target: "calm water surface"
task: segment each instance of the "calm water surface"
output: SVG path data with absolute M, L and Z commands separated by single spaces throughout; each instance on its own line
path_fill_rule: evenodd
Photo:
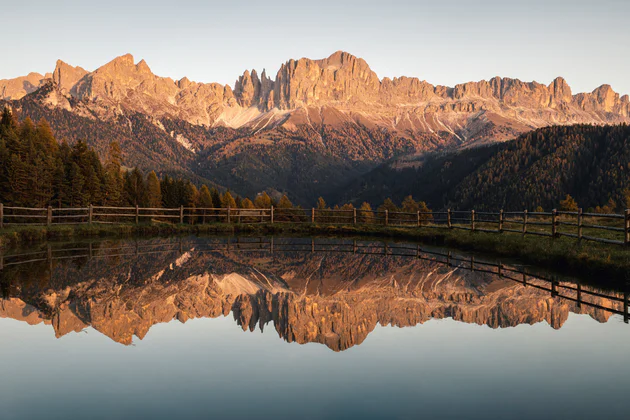
M 0 354 L 3 364 L 0 385 L 0 419 L 148 418 L 338 418 L 342 419 L 419 418 L 628 418 L 630 384 L 630 326 L 624 323 L 624 289 L 594 287 L 597 278 L 587 284 L 506 261 L 499 274 L 494 260 L 441 249 L 420 249 L 414 244 L 325 239 L 239 238 L 187 238 L 44 245 L 10 253 L 2 257 L 0 315 Z

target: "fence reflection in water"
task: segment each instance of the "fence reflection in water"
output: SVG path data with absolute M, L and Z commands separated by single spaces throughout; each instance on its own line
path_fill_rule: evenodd
M 282 252 L 345 253 L 361 255 L 379 255 L 391 257 L 416 258 L 454 268 L 495 275 L 500 278 L 516 282 L 526 287 L 533 287 L 550 293 L 551 297 L 575 302 L 579 308 L 586 306 L 606 311 L 622 316 L 625 323 L 629 322 L 630 316 L 629 309 L 630 291 L 627 287 L 622 290 L 607 291 L 573 282 L 564 281 L 555 276 L 544 275 L 534 272 L 526 267 L 498 262 L 492 262 L 450 251 L 424 249 L 419 245 L 382 242 L 366 242 L 324 239 L 311 239 L 307 242 L 299 242 L 294 239 L 266 237 L 262 238 L 227 238 L 218 242 L 198 241 L 180 238 L 159 243 L 142 243 L 135 241 L 133 245 L 105 246 L 96 245 L 92 242 L 68 248 L 54 248 L 49 243 L 44 250 L 31 252 L 0 255 L 0 270 L 14 266 L 43 262 L 48 262 L 52 274 L 54 261 L 67 260 L 135 256 L 177 252 L 182 254 L 186 252 L 256 252 L 277 253 Z M 584 299 L 589 296 L 607 299 L 612 303 L 622 304 L 623 308 L 607 307 Z

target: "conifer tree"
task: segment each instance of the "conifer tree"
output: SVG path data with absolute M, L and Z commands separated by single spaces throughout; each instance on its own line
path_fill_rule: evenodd
M 570 212 L 574 212 L 578 211 L 578 205 L 571 195 L 567 194 L 565 198 L 565 199 L 560 201 L 560 210 L 563 211 Z
M 110 143 L 108 155 L 105 165 L 104 172 L 105 170 L 104 180 L 105 188 L 104 201 L 107 205 L 116 206 L 121 204 L 123 192 L 123 178 L 121 168 L 121 153 L 119 143 L 114 141 Z
M 415 201 L 411 195 L 410 195 L 404 198 L 401 206 L 402 208 L 402 212 L 411 213 L 416 213 L 419 209 L 419 204 Z
M 211 187 L 210 192 L 212 199 L 212 207 L 217 208 L 221 208 L 222 206 L 222 200 L 219 192 L 216 187 Z
M 265 192 L 263 192 L 257 196 L 254 201 L 254 204 L 256 208 L 262 208 L 260 209 L 270 208 L 272 205 L 272 201 L 268 194 Z
M 360 223 L 369 224 L 374 223 L 374 214 L 372 208 L 370 204 L 366 202 L 364 202 L 360 207 L 357 213 L 358 213 L 358 220 Z
M 125 201 L 130 205 L 135 206 L 141 206 L 144 204 L 145 190 L 144 178 L 141 171 L 137 168 L 135 168 L 131 171 L 125 173 L 124 180 Z
M 199 207 L 203 208 L 202 213 L 202 223 L 206 223 L 207 208 L 213 208 L 213 202 L 211 193 L 207 186 L 203 184 L 199 191 Z
M 200 188 L 199 193 L 199 206 L 202 208 L 212 208 L 213 206 L 213 202 L 211 193 L 207 186 L 205 184 Z
M 420 212 L 420 224 L 423 225 L 433 221 L 433 216 L 432 212 L 424 201 L 420 201 L 418 204 L 418 210 L 416 210 Z
M 231 208 L 236 208 L 236 203 L 234 199 L 229 190 L 224 193 L 224 194 L 221 199 L 221 207 L 224 208 L 233 209 Z M 227 217 L 226 220 L 227 222 Z
M 283 195 L 279 201 L 277 207 L 280 209 L 291 209 L 294 207 L 292 203 L 288 198 L 286 195 Z
M 145 197 L 144 201 L 148 207 L 155 208 L 162 207 L 162 198 L 161 187 L 160 182 L 155 172 L 151 171 L 147 176 L 145 193 Z
M 183 205 L 191 209 L 189 211 L 191 215 L 189 218 L 189 223 L 194 223 L 197 219 L 195 210 L 198 205 L 199 199 L 199 193 L 196 187 L 192 182 L 188 181 L 184 187 L 183 198 Z
M 228 189 L 223 195 L 221 199 L 221 206 L 224 208 L 228 208 L 228 207 L 232 208 L 236 208 L 236 203 L 232 195 Z

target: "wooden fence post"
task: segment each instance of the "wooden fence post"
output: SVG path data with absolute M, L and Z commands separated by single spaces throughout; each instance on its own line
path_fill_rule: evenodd
M 135 207 L 135 223 L 138 224 L 139 222 L 139 207 L 137 204 Z
M 353 225 L 356 225 L 357 223 L 357 211 L 355 207 L 353 210 Z
M 557 235 L 557 218 L 558 214 L 557 213 L 557 209 L 553 209 L 552 212 L 552 238 L 555 239 Z
M 629 296 L 630 294 L 627 289 L 625 292 L 624 290 L 624 301 L 623 308 L 624 316 L 623 314 L 624 319 L 624 323 L 628 324 L 629 322 L 629 315 L 628 311 L 629 303 Z
M 522 231 L 523 235 L 527 234 L 528 213 L 528 210 L 524 210 L 523 215 L 523 226 Z
M 180 218 L 180 224 L 183 224 L 184 222 L 184 209 L 183 205 L 180 205 L 180 210 L 179 214 Z
M 388 210 L 385 210 L 385 226 L 388 226 L 389 220 L 388 221 L 389 217 Z
M 578 211 L 577 220 L 577 231 L 578 241 L 581 241 L 583 236 L 583 209 L 579 207 Z
M 274 224 L 274 206 L 271 206 L 270 213 L 270 218 L 271 224 Z
M 312 208 L 311 213 L 311 223 L 315 224 L 315 210 L 316 209 Z
M 4 226 L 4 219 L 3 221 L 4 215 L 4 206 L 1 202 L 0 205 L 0 228 L 1 230 Z
M 447 226 L 450 230 L 452 227 L 452 213 L 451 209 L 448 209 L 447 212 Z
M 52 207 L 50 206 L 48 206 L 47 211 L 47 224 L 49 227 L 52 223 Z
M 504 215 L 504 211 L 501 209 L 499 213 L 499 217 L 498 230 L 499 233 L 503 233 Z
M 93 220 L 93 205 L 91 204 L 89 204 L 88 211 L 88 223 L 91 224 L 92 224 Z
M 227 208 L 227 223 L 230 224 L 231 222 L 231 208 L 229 205 Z
M 419 228 L 421 224 L 420 211 L 417 211 L 417 225 Z
M 474 231 L 475 229 L 475 210 L 471 210 L 471 230 Z
M 625 212 L 625 244 L 630 247 L 630 209 L 626 209 Z

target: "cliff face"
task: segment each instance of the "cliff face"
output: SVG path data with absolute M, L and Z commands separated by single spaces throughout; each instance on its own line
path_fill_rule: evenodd
M 584 312 L 603 323 L 611 316 L 608 312 L 591 308 L 578 309 L 574 304 L 532 287 L 527 288 L 505 279 L 410 258 L 325 253 L 321 254 L 277 253 L 273 258 L 266 254 L 197 253 L 193 251 L 182 254 L 168 253 L 152 258 L 132 258 L 107 262 L 101 259 L 93 260 L 80 267 L 69 264 L 57 265 L 45 287 L 27 285 L 0 303 L 0 316 L 21 320 L 30 324 L 45 323 L 53 325 L 57 337 L 90 327 L 123 344 L 130 344 L 135 336 L 142 339 L 156 323 L 233 314 L 234 319 L 245 330 L 263 329 L 270 323 L 284 341 L 300 343 L 318 342 L 337 352 L 362 343 L 377 325 L 413 326 L 431 319 L 452 318 L 459 321 L 500 328 L 545 321 L 554 328 L 560 328 L 571 312 Z M 597 303 L 609 305 L 606 299 L 598 298 Z
M 267 128 L 286 125 L 288 115 L 299 113 L 286 127 L 293 130 L 300 125 L 322 125 L 364 124 L 378 126 L 402 133 L 410 132 L 435 134 L 439 137 L 452 135 L 464 142 L 472 140 L 502 140 L 533 128 L 555 124 L 628 122 L 630 113 L 628 95 L 620 96 L 605 84 L 591 92 L 573 95 L 566 81 L 559 77 L 549 85 L 497 77 L 488 81 L 470 82 L 450 87 L 436 86 L 412 77 L 379 79 L 364 60 L 339 50 L 326 59 L 314 60 L 303 58 L 284 63 L 272 81 L 263 70 L 261 77 L 255 70 L 247 71 L 235 82 L 234 89 L 214 83 L 194 83 L 185 78 L 178 81 L 154 75 L 144 60 L 134 63 L 134 58 L 128 54 L 117 58 L 92 72 L 58 62 L 51 79 L 59 91 L 87 103 L 102 117 L 138 111 L 152 118 L 177 118 L 199 126 L 259 127 L 259 123 L 265 120 Z M 0 81 L 0 91 L 3 99 L 16 100 L 40 87 L 48 78 L 33 73 L 24 78 Z M 325 121 L 325 115 L 340 114 Z

